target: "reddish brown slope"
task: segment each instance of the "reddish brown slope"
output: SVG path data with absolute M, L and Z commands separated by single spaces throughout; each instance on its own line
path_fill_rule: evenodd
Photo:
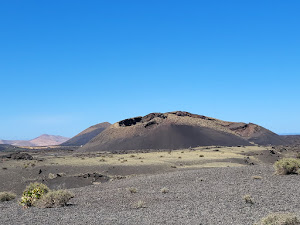
M 44 134 L 34 139 L 30 140 L 30 143 L 32 143 L 34 147 L 35 146 L 44 146 L 59 145 L 64 142 L 70 139 L 68 138 L 56 135 L 50 135 Z
M 229 125 L 230 129 L 237 133 L 237 134 L 251 142 L 253 142 L 260 145 L 284 145 L 289 143 L 285 140 L 285 139 L 269 130 L 265 128 L 255 124 L 251 123 L 248 124 L 244 123 L 233 123 Z

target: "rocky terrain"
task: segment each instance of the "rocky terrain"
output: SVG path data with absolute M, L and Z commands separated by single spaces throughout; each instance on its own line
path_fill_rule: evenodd
M 147 149 L 176 149 L 200 146 L 218 145 L 225 146 L 251 145 L 255 144 L 262 145 L 283 145 L 288 143 L 288 141 L 276 134 L 260 126 L 253 124 L 230 122 L 220 120 L 204 116 L 193 114 L 186 112 L 177 111 L 166 113 L 152 113 L 142 117 L 138 117 L 122 120 L 110 126 L 90 141 L 79 150 L 82 151 L 101 151 L 124 150 Z
M 292 212 L 299 215 L 300 208 L 299 204 L 300 193 L 299 189 L 300 181 L 297 176 L 274 176 L 274 169 L 270 166 L 246 166 L 248 167 L 225 168 L 209 168 L 193 170 L 181 170 L 160 174 L 133 177 L 79 188 L 71 189 L 75 196 L 71 201 L 69 206 L 55 209 L 43 209 L 35 208 L 23 209 L 16 201 L 0 203 L 0 223 L 9 225 L 22 224 L 103 224 L 111 225 L 120 224 L 191 224 L 214 225 L 228 224 L 239 225 L 252 225 L 271 212 Z M 250 195 L 253 200 L 253 204 L 245 203 L 244 195 Z M 135 188 L 136 193 L 130 193 L 129 188 Z M 163 188 L 168 191 L 162 193 Z M 261 177 L 254 180 L 253 177 Z

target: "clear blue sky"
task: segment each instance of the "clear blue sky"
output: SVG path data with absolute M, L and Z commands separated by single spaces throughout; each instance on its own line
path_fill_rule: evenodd
M 152 112 L 163 112 L 181 110 L 231 121 L 253 122 L 279 133 L 300 133 L 300 12 L 300 1 L 296 0 L 201 1 L 150 0 L 106 1 L 94 0 L 84 1 L 68 0 L 22 1 L 0 1 L 0 70 L 1 82 L 0 139 L 30 139 L 44 133 L 61 135 L 70 137 L 91 125 L 105 121 L 113 123 L 125 118 L 142 115 Z

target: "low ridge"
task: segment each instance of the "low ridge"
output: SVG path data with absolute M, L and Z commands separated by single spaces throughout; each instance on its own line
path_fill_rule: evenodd
M 92 139 L 98 135 L 108 127 L 111 125 L 109 122 L 104 122 L 92 126 L 86 129 L 78 134 L 72 138 L 61 144 L 63 146 L 79 146 L 84 145 L 90 141 Z
M 103 151 L 126 150 L 153 149 L 176 149 L 200 146 L 219 145 L 226 146 L 249 145 L 253 145 L 253 142 L 260 145 L 275 144 L 284 144 L 285 142 L 280 136 L 258 125 L 252 124 L 229 122 L 187 112 L 177 111 L 165 113 L 151 113 L 143 117 L 136 117 L 123 120 L 112 125 L 94 138 L 85 145 L 78 151 Z

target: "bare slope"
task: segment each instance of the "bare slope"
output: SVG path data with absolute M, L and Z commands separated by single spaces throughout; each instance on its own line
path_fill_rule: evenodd
M 125 150 L 152 149 L 178 149 L 199 146 L 220 145 L 225 146 L 252 145 L 252 142 L 262 145 L 272 144 L 277 145 L 285 144 L 287 142 L 278 135 L 258 125 L 252 124 L 229 122 L 186 112 L 177 111 L 166 113 L 152 113 L 142 117 L 137 117 L 123 120 L 112 125 L 85 145 L 80 151 L 102 151 Z
M 108 127 L 111 125 L 110 123 L 106 122 L 102 123 L 100 123 L 90 127 L 81 132 L 72 138 L 65 142 L 60 145 L 67 146 L 79 146 L 83 145 L 87 143 L 92 139 L 98 135 Z
M 55 145 L 59 145 L 64 142 L 70 139 L 68 138 L 56 135 L 52 135 L 44 134 L 34 139 L 30 140 L 31 143 L 35 146 L 46 146 Z
M 288 141 L 287 141 L 279 135 L 278 135 L 271 131 L 265 128 L 255 124 L 251 123 L 248 124 L 244 123 L 229 123 L 228 127 L 237 134 L 242 137 L 251 142 L 254 142 L 255 144 L 264 145 L 283 145 L 288 144 Z

